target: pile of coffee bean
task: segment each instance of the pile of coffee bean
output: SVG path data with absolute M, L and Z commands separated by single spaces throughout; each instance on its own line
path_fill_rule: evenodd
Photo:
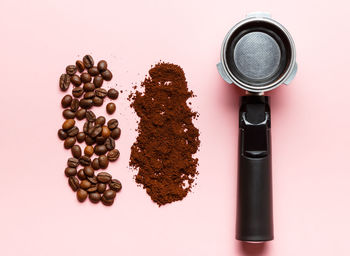
M 107 97 L 112 100 L 116 100 L 119 94 L 117 90 L 113 89 L 105 90 L 102 87 L 104 81 L 110 81 L 113 77 L 111 71 L 107 69 L 107 62 L 103 60 L 99 61 L 94 67 L 94 59 L 89 55 L 85 55 L 82 60 L 77 60 L 75 65 L 70 65 L 66 67 L 66 72 L 60 76 L 59 83 L 60 90 L 66 92 L 73 83 L 72 94 L 67 94 L 61 99 L 61 104 L 64 109 L 62 114 L 65 119 L 62 125 L 62 128 L 58 130 L 58 137 L 64 141 L 64 149 L 71 149 L 72 157 L 67 160 L 67 166 L 64 172 L 68 179 L 68 183 L 72 190 L 76 192 L 77 198 L 79 202 L 83 202 L 88 198 L 93 203 L 98 203 L 100 200 L 104 205 L 109 206 L 113 204 L 117 192 L 121 190 L 122 186 L 119 180 L 113 179 L 111 175 L 104 171 L 97 174 L 95 172 L 99 170 L 105 170 L 109 165 L 109 163 L 117 160 L 120 154 L 119 150 L 115 148 L 115 140 L 120 137 L 121 131 L 118 125 L 118 120 L 113 118 L 106 122 L 105 116 L 100 116 L 96 117 L 95 113 L 90 109 L 94 106 L 102 106 L 105 98 Z M 108 114 L 113 114 L 116 109 L 115 103 L 111 102 L 106 105 L 106 110 Z M 75 119 L 80 120 L 86 119 L 82 132 L 77 126 Z M 78 143 L 83 143 L 84 141 L 86 145 L 83 151 Z M 94 153 L 96 157 L 92 159 Z

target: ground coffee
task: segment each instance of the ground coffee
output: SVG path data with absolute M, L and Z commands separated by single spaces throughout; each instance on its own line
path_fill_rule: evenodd
M 140 119 L 138 127 L 139 134 L 131 149 L 130 165 L 138 170 L 135 181 L 143 186 L 148 194 L 159 206 L 176 201 L 181 200 L 186 196 L 193 186 L 195 178 L 198 173 L 196 169 L 199 159 L 192 157 L 197 151 L 200 144 L 199 135 L 199 130 L 193 125 L 192 121 L 198 114 L 192 110 L 187 104 L 187 100 L 193 96 L 193 92 L 188 90 L 187 83 L 184 72 L 180 66 L 168 63 L 159 63 L 149 70 L 149 76 L 141 84 L 145 92 L 137 91 L 128 97 L 132 101 L 131 105 L 135 110 Z

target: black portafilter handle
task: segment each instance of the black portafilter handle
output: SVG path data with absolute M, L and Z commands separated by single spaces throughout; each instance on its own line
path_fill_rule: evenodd
M 239 114 L 239 155 L 238 178 L 238 189 L 236 227 L 236 239 L 248 242 L 261 242 L 273 240 L 273 227 L 272 192 L 272 177 L 271 164 L 270 115 L 269 99 L 267 96 L 253 95 L 241 96 L 241 104 Z

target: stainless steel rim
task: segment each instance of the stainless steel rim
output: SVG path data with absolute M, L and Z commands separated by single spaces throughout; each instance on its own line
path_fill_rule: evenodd
M 223 42 L 221 52 L 221 62 L 227 75 L 233 80 L 233 83 L 243 89 L 247 90 L 251 92 L 263 92 L 271 90 L 275 88 L 284 83 L 288 78 L 292 72 L 294 67 L 296 64 L 296 56 L 295 45 L 293 40 L 290 34 L 285 27 L 276 21 L 270 18 L 264 17 L 251 17 L 243 20 L 238 23 L 233 27 L 230 30 L 226 35 Z M 291 60 L 286 72 L 279 79 L 275 81 L 271 84 L 264 86 L 258 88 L 251 85 L 245 83 L 240 80 L 232 73 L 228 67 L 225 53 L 227 48 L 227 43 L 234 32 L 241 26 L 252 21 L 262 21 L 267 22 L 276 26 L 281 29 L 288 39 L 291 46 Z

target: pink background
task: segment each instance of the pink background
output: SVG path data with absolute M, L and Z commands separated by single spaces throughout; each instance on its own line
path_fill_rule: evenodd
M 19 1 L 1 0 L 0 5 L 0 28 L 1 34 L 0 67 L 1 80 L 0 109 L 1 172 L 0 185 L 0 251 L 1 256 L 18 255 L 161 255 L 201 256 L 252 255 L 349 255 L 350 180 L 349 149 L 350 140 L 349 95 L 350 23 L 348 19 L 350 8 L 348 1 L 293 1 L 267 0 L 245 1 L 191 1 L 187 0 L 117 1 L 56 1 Z M 282 86 L 269 94 L 271 98 L 272 115 L 275 241 L 263 245 L 245 245 L 234 240 L 236 189 L 238 95 L 241 91 L 225 84 L 216 71 L 221 43 L 227 31 L 247 13 L 256 10 L 268 11 L 292 33 L 297 47 L 298 74 L 290 86 Z M 201 130 L 201 149 L 197 155 L 200 160 L 198 184 L 185 200 L 159 208 L 133 180 L 134 172 L 128 168 L 130 148 L 135 139 L 136 118 L 126 99 L 133 83 L 139 84 L 150 67 L 160 59 L 178 64 L 184 68 L 190 88 L 199 96 L 193 100 L 195 110 L 201 113 L 196 124 Z M 115 86 L 124 92 L 117 101 L 117 111 L 113 116 L 120 121 L 122 135 L 117 144 L 122 157 L 110 166 L 109 171 L 123 182 L 123 190 L 118 195 L 115 204 L 110 208 L 89 203 L 79 204 L 67 184 L 63 171 L 70 152 L 64 149 L 56 134 L 63 120 L 59 102 L 64 94 L 58 90 L 58 79 L 65 67 L 88 52 L 97 60 L 103 58 L 107 60 L 115 78 L 107 86 Z M 100 114 L 105 113 L 103 107 L 95 111 Z

